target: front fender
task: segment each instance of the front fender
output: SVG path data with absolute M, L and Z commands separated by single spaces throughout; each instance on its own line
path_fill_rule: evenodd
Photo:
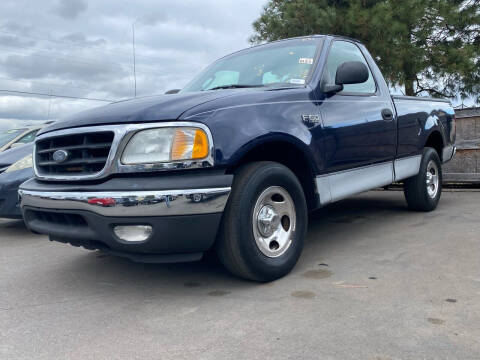
M 247 153 L 256 147 L 269 142 L 286 142 L 296 147 L 306 155 L 309 162 L 316 171 L 322 160 L 318 147 L 312 138 L 313 129 L 309 129 L 302 120 L 302 114 L 318 114 L 318 106 L 303 89 L 300 93 L 298 89 L 295 93 L 286 94 L 290 91 L 275 93 L 256 93 L 258 99 L 248 98 L 236 99 L 242 102 L 238 105 L 224 104 L 209 111 L 198 109 L 196 114 L 189 114 L 184 118 L 190 121 L 198 121 L 208 126 L 212 134 L 215 150 L 215 165 L 221 167 L 232 167 Z M 258 97 L 267 95 L 271 96 L 262 100 Z
M 283 133 L 266 133 L 251 140 L 243 144 L 237 151 L 233 153 L 227 166 L 236 166 L 247 154 L 256 149 L 268 144 L 288 144 L 292 146 L 304 155 L 311 169 L 317 172 L 316 165 L 308 144 L 304 143 L 301 139 L 296 138 L 289 134 Z

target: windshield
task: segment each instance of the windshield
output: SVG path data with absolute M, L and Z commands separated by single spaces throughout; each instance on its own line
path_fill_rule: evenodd
M 11 130 L 6 130 L 0 131 L 0 148 L 14 139 L 22 133 L 28 129 L 9 129 Z
M 184 88 L 181 92 L 189 92 L 211 90 L 226 88 L 284 85 L 305 85 L 314 67 L 316 52 L 322 42 L 322 37 L 311 37 L 277 42 L 244 50 L 221 59 L 217 61 L 202 72 Z

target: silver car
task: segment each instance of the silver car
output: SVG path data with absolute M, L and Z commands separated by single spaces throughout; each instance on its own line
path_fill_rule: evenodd
M 46 124 L 42 124 L 38 126 L 28 126 L 20 128 L 11 129 L 5 130 L 0 130 L 0 153 L 6 150 L 29 143 L 33 141 L 37 132 Z

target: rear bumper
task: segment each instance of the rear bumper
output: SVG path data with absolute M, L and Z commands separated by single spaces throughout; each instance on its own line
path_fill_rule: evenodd
M 49 235 L 51 240 L 103 251 L 142 262 L 158 262 L 189 261 L 199 259 L 204 251 L 208 250 L 214 243 L 223 212 L 228 199 L 232 179 L 232 175 L 214 176 L 208 181 L 209 175 L 200 175 L 195 183 L 204 185 L 200 188 L 149 190 L 147 186 L 140 190 L 132 177 L 114 181 L 114 187 L 108 185 L 108 191 L 90 190 L 88 185 L 59 185 L 45 184 L 32 180 L 22 185 L 19 191 L 24 218 L 27 225 L 32 231 Z M 152 233 L 147 240 L 140 242 L 131 242 L 120 239 L 114 232 L 114 228 L 119 225 L 151 225 Z M 150 178 L 149 187 L 154 187 L 157 178 Z M 179 187 L 185 187 L 189 184 L 178 180 Z M 161 181 L 163 183 L 176 183 L 170 181 Z

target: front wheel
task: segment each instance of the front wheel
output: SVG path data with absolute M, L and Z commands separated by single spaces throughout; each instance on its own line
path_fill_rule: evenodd
M 287 168 L 279 163 L 271 162 L 256 162 L 242 166 L 235 174 L 234 182 L 231 195 L 225 211 L 216 247 L 217 253 L 221 261 L 230 272 L 247 279 L 258 281 L 272 281 L 289 273 L 296 263 L 303 248 L 303 243 L 307 227 L 307 208 L 303 189 L 296 176 Z
M 418 211 L 433 211 L 437 206 L 441 196 L 442 190 L 442 181 L 443 177 L 442 172 L 442 165 L 438 154 L 435 149 L 426 147 L 424 150 L 420 168 L 419 174 L 404 181 L 404 192 L 407 203 L 410 209 Z

